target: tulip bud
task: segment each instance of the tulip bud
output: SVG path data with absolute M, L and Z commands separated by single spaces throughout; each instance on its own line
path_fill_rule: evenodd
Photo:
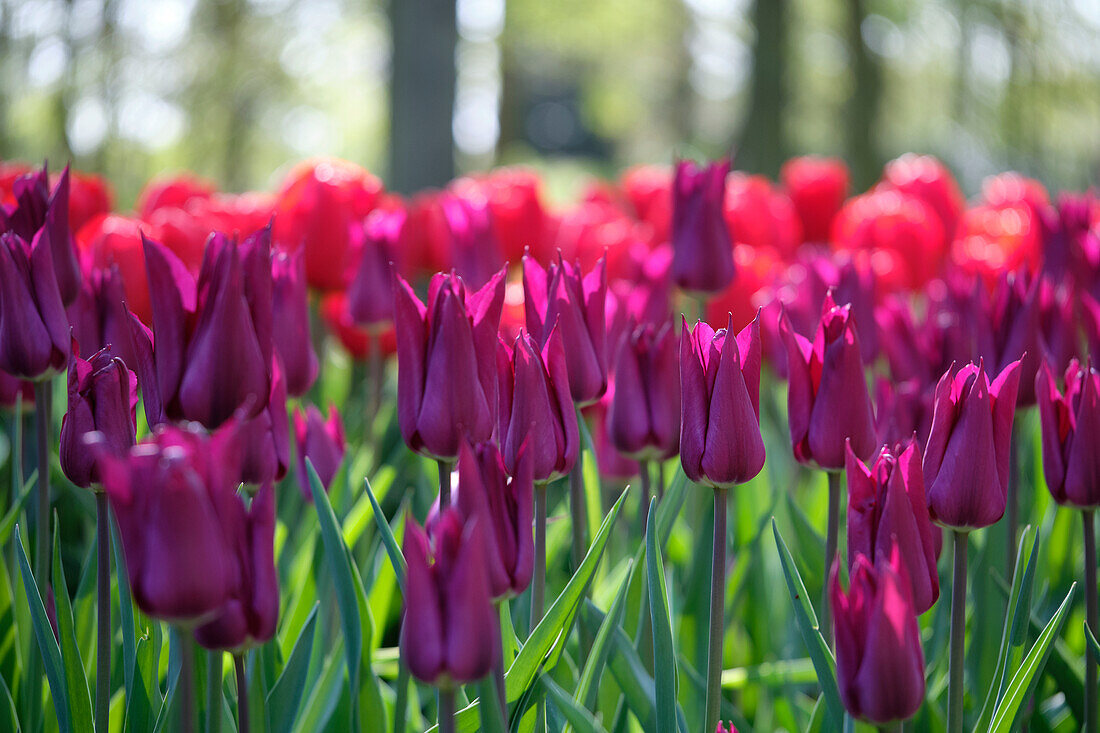
M 607 386 L 607 370 L 605 349 L 606 329 L 606 261 L 602 258 L 594 269 L 582 277 L 579 263 L 568 265 L 559 254 L 558 264 L 545 269 L 527 254 L 523 261 L 523 282 L 527 329 L 540 345 L 546 344 L 551 330 L 556 326 L 562 338 L 568 367 L 570 391 L 578 405 L 590 404 L 603 396 Z
M 1096 449 L 1100 442 L 1100 377 L 1088 362 L 1084 368 L 1074 359 L 1065 371 L 1065 395 L 1059 392 L 1049 365 L 1043 360 L 1036 378 L 1035 389 L 1038 399 L 1042 436 L 1044 474 L 1048 488 L 1057 503 L 1090 510 L 1100 506 L 1100 457 Z
M 85 442 L 85 436 L 98 431 L 101 436 L 101 445 L 117 455 L 123 455 L 134 445 L 136 428 L 137 378 L 119 358 L 113 356 L 110 348 L 100 350 L 87 361 L 80 358 L 74 345 L 73 353 L 68 370 L 68 408 L 62 423 L 59 452 L 62 469 L 74 484 L 86 488 L 99 482 L 95 453 Z
M 699 322 L 690 332 L 684 320 L 680 340 L 680 369 L 681 401 L 680 454 L 685 473 L 692 481 L 722 488 L 749 481 L 759 473 L 765 461 L 765 450 L 759 427 L 759 387 L 761 360 L 759 317 L 734 336 L 731 325 L 716 332 L 707 323 Z
M 310 331 L 308 293 L 301 252 L 290 254 L 280 251 L 272 256 L 272 308 L 273 322 L 279 326 L 272 330 L 273 346 L 281 358 L 285 374 L 287 393 L 294 396 L 301 396 L 308 392 L 315 380 L 319 371 L 318 359 L 313 347 Z
M 234 422 L 209 437 L 196 425 L 158 427 L 152 436 L 120 457 L 103 448 L 98 454 L 98 470 L 118 523 L 132 595 L 137 606 L 148 615 L 180 625 L 194 626 L 212 618 L 238 588 L 238 573 L 233 560 L 239 527 L 234 521 L 239 465 Z
M 135 367 L 137 363 L 132 338 L 129 315 L 126 310 L 126 298 L 121 273 L 116 265 L 103 268 L 96 268 L 85 275 L 78 298 L 66 309 L 76 342 L 86 354 L 110 346 L 114 355 L 122 359 L 128 366 Z
M 488 674 L 499 652 L 499 630 L 496 610 L 493 605 L 483 530 L 477 518 L 463 525 L 457 508 L 452 507 L 443 512 L 430 537 L 414 520 L 407 521 L 402 551 L 407 562 L 405 603 L 400 642 L 404 656 L 414 677 L 437 687 L 449 687 L 478 680 Z
M 275 358 L 273 366 L 271 388 L 266 406 L 258 415 L 242 423 L 238 431 L 241 448 L 241 473 L 240 480 L 254 488 L 270 482 L 279 481 L 285 476 L 289 465 L 290 437 L 287 410 L 287 391 L 280 358 Z
M 498 242 L 493 233 L 487 201 L 474 191 L 469 191 L 460 196 L 446 191 L 439 199 L 450 236 L 450 262 L 456 273 L 473 287 L 482 287 L 505 263 Z
M 14 376 L 32 380 L 48 379 L 66 367 L 70 348 L 70 339 L 67 320 L 55 272 L 50 244 L 40 230 L 29 247 L 23 238 L 11 232 L 0 235 L 0 369 Z
M 731 162 L 725 159 L 705 166 L 698 166 L 691 161 L 679 161 L 676 165 L 673 190 L 672 229 L 671 237 L 674 253 L 672 268 L 673 279 L 679 287 L 687 291 L 710 294 L 720 292 L 728 286 L 734 277 L 733 243 L 723 215 L 725 181 Z
M 883 447 L 869 470 L 852 452 L 849 444 L 846 449 L 846 469 L 849 494 L 848 515 L 848 568 L 854 567 L 858 556 L 864 555 L 873 562 L 889 558 L 890 551 L 896 547 L 907 568 L 916 614 L 924 613 L 936 602 L 939 592 L 935 533 L 939 531 L 931 522 L 925 497 L 920 450 L 914 441 L 903 450 Z
M 68 166 L 63 170 L 52 193 L 49 189 L 48 171 L 44 168 L 22 177 L 16 181 L 13 192 L 16 199 L 16 208 L 6 217 L 11 231 L 26 241 L 35 241 L 39 236 L 51 251 L 52 266 L 62 302 L 67 306 L 76 299 L 81 283 L 81 273 L 75 250 L 70 222 L 69 204 L 70 196 L 70 174 Z
M 827 294 L 813 343 L 794 331 L 785 313 L 780 317 L 779 329 L 787 345 L 789 377 L 788 409 L 791 442 L 795 457 L 801 463 L 819 466 L 826 470 L 840 470 L 844 467 L 845 441 L 850 439 L 854 453 L 862 459 L 867 459 L 875 448 L 876 438 L 871 403 L 865 378 L 858 336 L 848 306 L 837 307 L 831 294 Z
M 314 405 L 309 405 L 305 411 L 295 410 L 294 417 L 299 487 L 308 502 L 313 501 L 306 466 L 307 457 L 312 463 L 324 488 L 328 488 L 339 469 L 345 453 L 345 441 L 342 421 L 339 412 L 330 403 L 327 420 Z
M 721 720 L 717 725 L 715 733 L 737 733 L 737 729 L 731 722 L 727 727 Z
M 1009 451 L 1020 371 L 1020 361 L 1008 365 L 991 384 L 981 362 L 960 368 L 954 365 L 941 378 L 936 388 L 932 425 L 925 449 L 923 465 L 930 516 L 938 525 L 961 530 L 971 530 L 987 526 L 1001 519 L 1006 506 L 1009 475 Z
M 623 338 L 615 363 L 614 378 L 614 395 L 608 411 L 608 433 L 615 447 L 626 456 L 643 460 L 666 459 L 676 454 L 679 448 L 680 406 L 679 364 L 675 331 L 669 321 L 662 326 L 644 325 L 634 329 Z
M 849 186 L 849 173 L 845 163 L 839 159 L 804 156 L 790 159 L 783 165 L 780 175 L 783 185 L 791 199 L 801 221 L 804 241 L 818 243 L 828 242 L 833 220 L 847 197 Z
M 275 635 L 279 608 L 279 592 L 278 575 L 274 560 L 274 534 L 276 519 L 274 486 L 267 482 L 253 498 L 250 509 L 246 511 L 240 501 L 233 505 L 233 521 L 236 526 L 230 562 L 236 562 L 239 581 L 238 588 L 220 609 L 215 617 L 195 630 L 195 640 L 205 648 L 226 650 L 236 653 L 264 644 Z
M 399 245 L 407 220 L 407 215 L 403 208 L 391 211 L 375 209 L 357 231 L 353 229 L 354 235 L 362 239 L 360 260 L 347 291 L 348 311 L 355 322 L 370 329 L 380 329 L 392 324 L 394 317 L 393 279 L 391 273 L 391 264 L 396 258 Z
M 837 675 L 841 698 L 847 710 L 853 717 L 881 724 L 907 719 L 916 713 L 923 701 L 925 693 L 924 659 L 917 620 L 905 567 L 896 547 L 874 564 L 864 555 L 857 555 L 850 574 L 850 587 L 846 595 L 841 588 L 839 574 L 839 559 L 833 563 L 829 581 L 829 597 L 833 612 L 836 646 Z
M 427 305 L 421 302 L 404 279 L 395 274 L 395 320 L 398 361 L 398 420 L 403 437 L 412 450 L 444 461 L 457 457 L 461 440 L 486 441 L 493 432 L 493 406 L 496 400 L 495 346 L 504 292 L 503 270 L 479 291 L 468 295 L 461 279 L 452 275 L 438 275 L 431 280 Z

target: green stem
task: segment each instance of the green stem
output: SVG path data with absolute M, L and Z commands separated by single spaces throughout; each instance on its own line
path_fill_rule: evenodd
M 707 673 L 705 731 L 714 731 L 717 726 L 720 712 L 722 659 L 722 642 L 724 634 L 724 610 L 726 567 L 725 547 L 727 518 L 726 496 L 728 491 L 723 488 L 714 488 L 714 521 L 710 605 L 709 639 Z
M 176 695 L 178 699 L 178 708 L 180 712 L 180 732 L 185 733 L 195 733 L 195 718 L 193 684 L 193 644 L 188 630 L 181 628 L 176 628 L 175 639 L 180 649 L 180 668 Z
M 444 460 L 437 460 L 439 480 L 439 498 L 440 512 L 444 511 L 451 505 L 451 481 L 452 463 Z
M 241 733 L 249 733 L 250 729 L 249 702 L 247 678 L 245 667 L 243 654 L 233 654 L 238 700 L 238 728 Z
M 36 413 L 37 453 L 38 468 L 37 487 L 36 544 L 35 567 L 34 574 L 39 587 L 45 589 L 48 584 L 47 569 L 49 565 L 49 533 L 50 489 L 50 457 L 52 380 L 45 380 L 34 383 Z
M 650 465 L 648 461 L 643 460 L 639 462 L 640 485 L 642 489 L 639 508 L 639 525 L 641 533 L 644 537 L 648 516 L 648 509 L 652 490 L 651 483 Z
M 825 565 L 823 577 L 827 581 L 823 584 L 822 597 L 820 608 L 820 630 L 827 643 L 831 645 L 833 634 L 827 580 L 837 553 L 838 543 L 840 504 L 841 482 L 842 473 L 838 471 L 831 471 L 827 473 L 828 479 L 828 514 L 825 553 Z
M 952 532 L 953 542 L 953 579 L 951 608 L 948 703 L 947 710 L 948 720 L 947 733 L 960 733 L 963 729 L 963 693 L 965 633 L 965 615 L 967 576 L 968 532 L 956 530 Z
M 1085 509 L 1082 513 L 1084 529 L 1084 544 L 1086 617 L 1088 625 L 1094 636 L 1100 636 L 1100 625 L 1098 619 L 1097 562 L 1094 519 L 1094 511 Z M 1097 733 L 1098 728 L 1097 707 L 1097 660 L 1090 649 L 1086 654 L 1084 730 L 1088 733 Z
M 206 729 L 207 733 L 220 733 L 222 712 L 223 651 L 219 650 L 208 650 Z
M 1006 571 L 1005 578 L 1012 578 L 1014 574 L 1017 549 L 1017 531 L 1019 520 L 1019 483 L 1020 479 L 1019 464 L 1019 421 L 1013 425 L 1010 447 L 1010 471 L 1006 495 Z
M 546 568 L 546 549 L 545 545 L 547 517 L 546 494 L 546 484 L 535 484 L 535 497 L 534 576 L 532 581 L 530 630 L 532 631 L 543 618 Z
M 394 733 L 405 733 L 407 728 L 408 691 L 410 679 L 410 674 L 408 666 L 404 658 L 403 647 L 400 652 L 396 695 L 394 729 Z
M 573 570 L 578 569 L 584 558 L 587 545 L 586 536 L 585 505 L 585 486 L 582 461 L 579 459 L 569 475 L 570 491 L 570 507 L 572 526 L 572 556 Z
M 656 472 L 656 493 L 658 500 L 658 505 L 663 499 L 665 485 L 664 474 L 664 463 L 658 460 L 655 464 Z
M 97 625 L 98 629 L 97 644 L 95 716 L 95 731 L 109 731 L 110 672 L 112 636 L 111 619 L 109 510 L 106 493 L 102 491 L 96 491 L 97 559 Z
M 453 689 L 439 689 L 438 700 L 438 727 L 439 733 L 454 733 L 455 729 L 455 722 L 454 718 L 455 708 L 455 693 Z

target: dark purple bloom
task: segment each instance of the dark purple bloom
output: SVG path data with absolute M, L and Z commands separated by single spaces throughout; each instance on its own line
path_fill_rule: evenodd
M 394 321 L 393 277 L 391 273 L 391 264 L 396 258 L 407 216 L 404 210 L 377 209 L 370 213 L 364 223 L 353 228 L 353 238 L 361 240 L 359 263 L 347 290 L 348 310 L 355 322 L 369 329 L 382 329 Z
M 1041 423 L 1044 477 L 1054 499 L 1060 504 L 1091 510 L 1100 505 L 1100 397 L 1100 377 L 1090 364 L 1083 366 L 1073 359 L 1065 373 L 1065 394 L 1059 392 L 1052 371 L 1045 360 L 1040 367 L 1035 383 Z
M 308 291 L 301 249 L 292 254 L 281 251 L 274 252 L 272 259 L 272 291 L 273 295 L 272 312 L 274 323 L 278 325 L 272 331 L 274 348 L 282 360 L 287 393 L 293 396 L 301 396 L 308 392 L 315 380 L 319 371 L 318 359 L 313 347 L 310 330 Z
M 617 450 L 630 457 L 645 460 L 670 458 L 679 451 L 680 411 L 679 357 L 676 333 L 670 321 L 661 326 L 643 325 L 632 329 L 622 340 L 614 366 L 614 395 L 608 410 L 607 427 L 610 438 Z
M 312 498 L 306 465 L 306 458 L 310 460 L 317 473 L 323 487 L 327 490 L 339 470 L 346 448 L 342 421 L 339 413 L 333 405 L 329 406 L 327 418 L 323 416 L 316 406 L 310 404 L 304 411 L 296 410 L 294 415 L 299 487 L 308 502 L 312 502 Z
M 693 161 L 680 161 L 676 164 L 673 191 L 671 239 L 673 248 L 672 278 L 679 287 L 690 292 L 712 294 L 724 290 L 734 278 L 733 244 L 723 213 L 726 178 L 730 165 L 728 158 L 705 166 L 697 166 Z
M 50 245 L 39 232 L 30 245 L 18 235 L 8 232 L 0 236 L 0 369 L 14 376 L 32 380 L 48 379 L 66 367 L 70 351 L 69 328 L 55 273 Z

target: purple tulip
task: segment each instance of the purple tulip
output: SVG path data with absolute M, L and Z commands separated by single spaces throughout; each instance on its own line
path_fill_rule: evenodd
M 573 468 L 579 454 L 579 427 L 570 389 L 562 336 L 555 326 L 541 351 L 532 335 L 521 331 L 510 352 L 501 342 L 499 353 L 500 389 L 499 436 L 505 463 L 510 474 L 516 475 L 521 448 L 526 444 L 531 454 L 534 482 L 544 483 L 568 474 Z
M 991 384 L 982 365 L 953 366 L 943 375 L 936 388 L 932 425 L 925 449 L 923 465 L 930 516 L 940 525 L 958 530 L 970 530 L 987 526 L 999 520 L 1006 507 L 1009 472 L 1009 450 L 1021 364 L 1017 361 L 1009 364 Z
M 934 605 L 939 595 L 936 534 L 939 530 L 931 524 L 925 496 L 920 450 L 914 441 L 903 449 L 883 447 L 869 470 L 847 447 L 846 454 L 846 468 L 849 496 L 847 519 L 849 569 L 853 568 L 859 555 L 864 555 L 873 562 L 889 558 L 890 551 L 896 547 L 906 565 L 916 612 L 922 614 Z
M 59 450 L 61 467 L 70 480 L 79 487 L 87 488 L 99 482 L 95 451 L 85 443 L 85 437 L 97 431 L 101 436 L 100 445 L 117 455 L 124 455 L 135 444 L 136 424 L 137 378 L 109 348 L 98 351 L 87 361 L 80 358 L 74 345 L 73 352 L 68 371 L 68 407 L 62 423 Z
M 1036 402 L 1035 381 L 1041 359 L 1047 351 L 1042 332 L 1042 311 L 1041 294 L 1045 288 L 1043 280 L 1022 270 L 1013 273 L 1003 272 L 995 290 L 992 316 L 998 360 L 998 369 L 1002 369 L 1013 361 L 1020 360 L 1020 385 L 1017 401 L 1017 407 L 1031 406 Z
M 14 376 L 36 381 L 50 378 L 66 367 L 70 351 L 70 338 L 68 324 L 55 273 L 50 246 L 39 231 L 29 247 L 24 239 L 10 232 L 0 235 L 0 369 Z
M 78 297 L 67 309 L 67 314 L 76 342 L 86 354 L 110 346 L 113 353 L 134 369 L 137 365 L 137 355 L 130 315 L 125 304 L 126 299 L 121 276 L 116 264 L 109 267 L 94 269 L 84 278 Z
M 759 427 L 759 388 L 761 361 L 761 347 L 758 317 L 734 337 L 732 331 L 732 316 L 728 327 L 715 332 L 707 323 L 699 322 L 690 332 L 684 320 L 680 340 L 680 380 L 682 401 L 680 437 L 681 462 L 688 479 L 722 489 L 749 481 L 759 473 L 765 461 L 765 450 Z
M 210 620 L 238 589 L 239 577 L 233 560 L 238 524 L 233 520 L 240 501 L 235 494 L 240 469 L 235 423 L 230 422 L 210 437 L 195 423 L 180 427 L 160 425 L 150 437 L 120 457 L 103 448 L 98 455 L 99 475 L 118 523 L 132 595 L 139 608 L 148 615 L 180 625 L 191 626 Z
M 847 710 L 853 717 L 881 724 L 908 719 L 920 708 L 925 695 L 925 677 L 923 653 L 915 610 L 905 567 L 895 546 L 886 557 L 880 557 L 874 564 L 864 555 L 858 555 L 851 570 L 849 592 L 845 594 L 840 584 L 838 559 L 833 564 L 829 582 L 829 595 L 833 613 L 836 645 L 837 675 L 841 698 Z
M 51 194 L 48 185 L 48 172 L 44 166 L 42 170 L 21 177 L 14 182 L 13 193 L 16 199 L 16 207 L 7 217 L 9 229 L 25 241 L 33 241 L 41 235 L 51 250 L 53 266 L 62 302 L 67 306 L 77 298 L 81 284 L 81 273 L 69 221 L 70 173 L 67 165 L 62 172 Z
M 627 480 L 639 475 L 640 467 L 638 462 L 625 456 L 615 448 L 608 433 L 608 413 L 615 394 L 614 380 L 610 380 L 607 392 L 601 400 L 584 408 L 582 412 L 583 416 L 588 419 L 596 463 L 599 474 L 610 479 Z M 679 436 L 677 431 L 676 439 L 678 444 Z M 678 378 L 676 384 L 678 391 Z
M 391 274 L 391 264 L 396 258 L 407 216 L 404 210 L 390 210 L 376 209 L 369 215 L 364 223 L 353 228 L 353 237 L 361 241 L 361 256 L 347 292 L 348 310 L 353 320 L 360 325 L 372 330 L 383 329 L 394 321 L 393 278 Z
M 606 259 L 602 257 L 593 270 L 582 276 L 579 262 L 574 264 L 565 263 L 559 252 L 558 263 L 545 269 L 529 255 L 525 255 L 523 263 L 524 300 L 527 329 L 540 345 L 546 344 L 552 329 L 557 328 L 563 341 L 568 369 L 570 390 L 577 405 L 585 405 L 597 401 L 607 389 L 606 338 L 606 296 L 607 290 Z
M 304 268 L 303 249 L 291 254 L 281 251 L 274 253 L 272 259 L 272 316 L 277 327 L 272 329 L 273 344 L 282 361 L 287 393 L 296 397 L 306 394 L 316 379 L 319 370 L 318 359 L 313 347 L 310 331 L 308 291 Z
M 733 243 L 723 213 L 726 179 L 730 166 L 728 158 L 703 166 L 697 166 L 693 161 L 680 161 L 676 163 L 673 185 L 671 240 L 673 248 L 672 275 L 674 282 L 685 291 L 706 294 L 718 293 L 728 287 L 734 277 Z
M 487 202 L 483 197 L 471 198 L 473 193 L 460 196 L 446 191 L 440 197 L 440 206 L 450 237 L 451 264 L 455 271 L 474 288 L 480 287 L 489 280 L 505 263 L 501 249 L 492 229 L 492 222 Z
M 21 395 L 23 409 L 33 408 L 34 402 L 34 383 L 19 379 L 0 370 L 0 408 L 11 408 L 15 406 Z
M 306 465 L 307 457 L 312 463 L 324 488 L 328 488 L 338 471 L 345 454 L 346 445 L 341 417 L 335 406 L 330 404 L 327 419 L 321 413 L 315 405 L 309 405 L 305 411 L 295 410 L 294 417 L 299 488 L 308 502 L 312 502 L 312 498 Z
M 1057 503 L 1091 511 L 1100 505 L 1100 452 L 1096 451 L 1100 443 L 1100 377 L 1089 362 L 1084 368 L 1074 359 L 1065 372 L 1065 395 L 1059 392 L 1052 372 L 1046 361 L 1042 362 L 1035 384 L 1041 424 L 1044 474 L 1048 488 Z
M 831 296 L 827 294 L 813 343 L 796 333 L 785 313 L 780 318 L 779 329 L 787 345 L 789 377 L 788 408 L 791 441 L 795 458 L 800 462 L 835 471 L 844 468 L 845 441 L 850 439 L 854 453 L 863 460 L 869 458 L 876 445 L 874 420 L 860 350 L 860 344 L 850 312 L 850 306 L 838 307 Z
M 398 420 L 403 437 L 412 450 L 442 460 L 455 460 L 463 439 L 480 442 L 489 439 L 493 431 L 497 384 L 495 352 L 504 292 L 504 273 L 503 269 L 480 290 L 469 295 L 460 277 L 438 274 L 431 279 L 427 304 L 421 302 L 404 279 L 395 274 L 394 305 L 398 363 Z
M 404 617 L 402 622 L 400 643 L 410 671 L 418 679 L 442 688 L 474 681 L 488 674 L 499 652 L 499 630 L 496 611 L 493 605 L 483 529 L 476 519 L 463 525 L 457 508 L 452 507 L 443 512 L 430 536 L 413 520 L 407 521 L 402 551 L 407 562 Z
M 279 611 L 279 582 L 274 560 L 274 535 L 276 516 L 274 485 L 268 483 L 263 486 L 252 500 L 250 509 L 246 510 L 240 500 L 234 505 L 231 520 L 235 525 L 230 562 L 235 561 L 238 581 L 237 588 L 213 618 L 195 630 L 195 640 L 207 649 L 221 649 L 236 653 L 261 645 L 274 637 Z
M 632 329 L 622 340 L 615 363 L 614 374 L 614 397 L 610 402 L 607 427 L 612 442 L 618 451 L 632 458 L 643 460 L 666 459 L 676 455 L 679 449 L 680 407 L 679 362 L 675 330 L 669 321 L 662 326 L 644 325 Z
M 266 405 L 258 415 L 243 422 L 238 430 L 241 447 L 241 481 L 254 487 L 281 480 L 286 474 L 289 464 L 290 443 L 289 420 L 287 412 L 287 392 L 280 359 L 276 357 L 273 364 L 271 388 Z

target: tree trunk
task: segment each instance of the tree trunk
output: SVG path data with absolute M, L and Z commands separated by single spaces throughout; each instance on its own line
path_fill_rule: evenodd
M 846 116 L 847 142 L 847 157 L 851 168 L 854 186 L 858 191 L 867 188 L 878 178 L 882 163 L 877 144 L 877 123 L 879 104 L 882 92 L 882 73 L 878 61 L 873 58 L 862 37 L 861 28 L 867 14 L 864 0 L 848 0 L 848 33 L 853 87 L 847 102 Z
M 776 177 L 789 149 L 783 118 L 787 103 L 786 70 L 788 38 L 788 18 L 789 0 L 754 0 L 752 16 L 756 34 L 753 56 L 753 70 L 750 95 L 750 109 L 741 133 L 735 161 L 737 168 Z

